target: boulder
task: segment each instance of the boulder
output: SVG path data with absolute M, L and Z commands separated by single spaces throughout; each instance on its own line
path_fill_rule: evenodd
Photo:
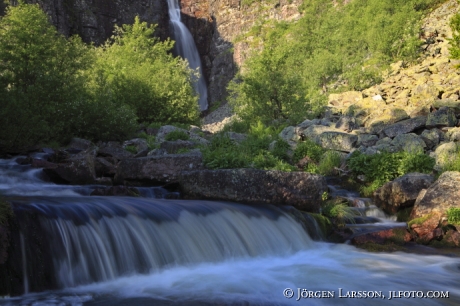
M 298 141 L 300 140 L 300 136 L 297 133 L 297 129 L 293 126 L 289 126 L 285 128 L 279 133 L 279 137 L 289 143 L 291 141 Z
M 374 145 L 375 145 L 378 140 L 378 136 L 370 134 L 360 134 L 358 135 L 358 139 L 356 145 L 357 147 L 361 146 L 370 147 Z
M 115 141 L 111 141 L 103 143 L 104 142 L 102 142 L 98 144 L 99 149 L 98 150 L 98 155 L 105 157 L 113 157 L 117 159 L 118 160 L 120 160 L 128 158 L 131 158 L 135 155 L 130 152 L 126 151 L 120 143 Z
M 442 107 L 436 111 L 429 114 L 427 118 L 426 125 L 428 128 L 435 127 L 452 127 L 456 125 L 457 123 L 457 119 L 455 115 L 455 113 L 451 108 L 447 107 Z
M 402 134 L 398 135 L 392 140 L 391 145 L 395 147 L 397 152 L 398 151 L 403 151 L 415 153 L 418 152 L 424 152 L 424 150 L 426 146 L 425 142 L 423 141 L 421 137 L 413 133 L 408 133 L 410 134 Z
M 459 127 L 455 127 L 450 129 L 445 133 L 445 136 L 446 140 L 454 142 L 456 142 L 460 141 L 460 129 Z
M 158 143 L 165 141 L 165 136 L 174 131 L 181 131 L 187 134 L 189 134 L 187 130 L 183 129 L 174 126 L 168 125 L 167 125 L 160 127 L 160 128 L 156 136 L 155 141 Z
M 343 116 L 342 115 L 335 125 L 335 128 L 343 131 L 350 132 L 355 129 L 359 127 L 360 126 L 356 123 L 356 119 L 354 117 L 350 116 Z
M 434 214 L 442 216 L 446 216 L 446 212 L 449 208 L 454 207 L 460 208 L 460 201 L 459 203 L 460 195 L 460 172 L 452 171 L 442 173 L 437 181 L 428 188 L 425 193 L 418 197 L 415 203 L 411 214 L 411 218 L 418 218 Z
M 99 177 L 112 177 L 115 175 L 116 171 L 116 165 L 117 161 L 115 158 L 111 157 L 97 157 L 95 161 L 95 166 L 96 176 Z
M 169 154 L 175 154 L 179 152 L 177 151 L 184 150 L 189 150 L 195 147 L 194 143 L 190 141 L 181 140 L 178 140 L 174 141 L 165 141 L 160 144 L 160 149 L 166 150 L 165 151 Z
M 141 138 L 136 138 L 134 139 L 128 140 L 123 143 L 123 149 L 126 149 L 126 147 L 131 146 L 136 148 L 136 154 L 140 152 L 147 151 L 148 153 L 148 144 L 146 140 Z
M 368 243 L 373 243 L 382 245 L 383 244 L 394 243 L 398 245 L 401 245 L 408 242 L 412 239 L 410 233 L 407 231 L 405 226 L 401 227 L 397 227 L 389 229 L 385 229 L 369 233 L 360 234 L 355 236 L 351 239 L 351 243 L 358 246 L 367 244 Z
M 339 132 L 331 131 L 327 131 L 322 133 L 313 139 L 316 143 L 326 149 L 346 152 L 350 152 L 354 149 L 358 139 L 357 135 Z
M 429 187 L 434 181 L 434 177 L 431 175 L 419 173 L 409 173 L 385 184 L 374 192 L 373 196 L 375 205 L 382 209 L 389 214 L 394 214 L 402 209 L 413 205 L 420 191 Z
M 179 180 L 180 188 L 184 197 L 191 199 L 210 199 L 241 202 L 247 204 L 259 204 L 290 205 L 302 210 L 313 212 L 319 212 L 322 195 L 328 188 L 324 177 L 304 172 L 293 172 L 271 171 L 252 169 L 226 169 L 222 170 L 185 171 L 181 173 Z
M 329 97 L 328 105 L 339 110 L 344 110 L 351 105 L 355 104 L 355 103 L 360 101 L 364 98 L 363 97 L 362 93 L 358 91 L 347 91 L 349 92 L 345 92 L 337 94 L 330 94 Z
M 427 130 L 427 129 L 423 131 L 421 135 L 420 135 L 422 139 L 425 143 L 428 149 L 431 149 L 437 146 L 442 139 L 442 132 L 438 129 L 434 128 L 434 129 Z
M 95 165 L 95 157 L 96 153 L 95 149 L 90 149 L 82 152 L 69 158 L 62 163 L 55 164 L 55 167 L 48 167 L 43 170 L 51 179 L 52 181 L 60 183 L 79 184 L 94 184 L 96 176 Z
M 140 195 L 138 189 L 133 187 L 119 186 L 110 186 L 112 187 L 102 188 L 97 188 L 91 192 L 90 196 L 126 196 L 137 197 Z
M 425 127 L 426 119 L 427 118 L 423 116 L 421 117 L 417 117 L 397 122 L 388 126 L 383 129 L 383 133 L 387 136 L 391 138 L 393 138 L 398 135 L 403 134 L 409 133 L 417 129 L 419 129 Z
M 202 169 L 203 168 L 201 152 L 192 152 L 185 154 L 172 154 L 156 156 L 151 156 L 121 160 L 117 168 L 117 172 L 114 179 L 115 184 L 123 184 L 140 186 L 145 185 L 174 183 L 178 182 L 179 174 L 181 171 Z
M 68 144 L 67 148 L 73 150 L 79 151 L 83 151 L 89 149 L 94 146 L 92 142 L 88 140 L 80 138 L 72 138 L 71 142 Z
M 438 146 L 435 151 L 430 154 L 431 157 L 435 158 L 436 162 L 435 166 L 434 167 L 435 170 L 439 171 L 454 160 L 455 159 L 457 155 L 459 150 L 459 146 L 457 143 L 453 142 L 447 142 L 449 143 L 444 143 Z

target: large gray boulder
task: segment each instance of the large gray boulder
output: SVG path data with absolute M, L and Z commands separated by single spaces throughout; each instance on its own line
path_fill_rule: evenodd
M 429 215 L 434 215 L 439 216 L 438 219 L 446 215 L 447 210 L 452 207 L 460 208 L 460 172 L 454 171 L 443 172 L 436 182 L 431 185 L 426 191 L 420 194 L 415 203 L 411 215 L 412 218 L 417 218 Z
M 325 132 L 321 134 L 317 137 L 316 143 L 317 143 L 326 149 L 346 152 L 350 152 L 354 149 L 358 139 L 357 135 L 345 133 L 337 132 L 329 131 L 331 132 Z
M 417 117 L 401 121 L 398 122 L 390 125 L 384 128 L 383 129 L 383 133 L 387 136 L 392 138 L 398 135 L 412 132 L 417 129 L 419 129 L 425 127 L 426 121 L 426 117 L 422 116 L 423 117 Z
M 271 171 L 252 169 L 227 169 L 223 170 L 185 171 L 181 173 L 179 180 L 180 188 L 184 197 L 191 199 L 209 199 L 233 201 L 249 204 L 259 204 L 290 205 L 302 210 L 313 212 L 318 212 L 320 207 L 321 200 L 321 196 L 328 188 L 324 177 L 303 172 L 293 172 Z
M 423 141 L 421 137 L 413 133 L 408 133 L 410 134 L 402 134 L 398 135 L 392 140 L 391 145 L 395 147 L 397 151 L 403 151 L 415 153 L 416 152 L 424 152 L 424 150 L 426 146 L 425 142 Z
M 429 187 L 434 181 L 434 177 L 431 175 L 419 173 L 409 173 L 385 184 L 374 192 L 374 204 L 389 214 L 394 214 L 403 208 L 412 206 L 421 190 Z
M 114 180 L 115 184 L 121 184 L 138 186 L 156 184 L 160 184 L 177 183 L 181 171 L 203 169 L 202 157 L 201 152 L 192 152 L 185 154 L 171 154 L 159 156 L 151 156 L 127 159 L 122 160 L 118 165 L 116 174 Z
M 441 107 L 441 108 L 434 112 L 429 114 L 426 122 L 426 126 L 429 127 L 451 127 L 455 126 L 457 122 L 457 117 L 456 119 L 455 113 L 451 108 L 447 107 Z
M 54 166 L 49 166 L 45 169 L 43 171 L 50 177 L 52 181 L 60 183 L 79 184 L 91 184 L 95 183 L 96 173 L 95 167 L 96 151 L 95 149 L 89 149 L 91 150 L 84 151 L 69 158 L 61 163 L 54 164 Z

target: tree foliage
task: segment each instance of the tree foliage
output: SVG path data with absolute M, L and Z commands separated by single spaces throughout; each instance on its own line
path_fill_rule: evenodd
M 130 136 L 138 128 L 138 122 L 185 123 L 195 123 L 198 117 L 198 102 L 191 83 L 193 74 L 185 60 L 171 56 L 172 41 L 161 42 L 153 36 L 155 26 L 150 26 L 136 18 L 133 25 L 116 26 L 114 37 L 101 47 L 88 46 L 77 37 L 66 39 L 50 24 L 46 15 L 37 4 L 33 5 L 19 1 L 19 5 L 7 7 L 5 16 L 0 19 L 0 151 L 19 151 L 31 146 L 52 141 L 64 142 L 74 136 L 86 137 L 95 140 L 120 140 Z
M 190 123 L 195 123 L 198 117 L 198 101 L 192 86 L 192 72 L 185 61 L 178 57 L 174 58 L 169 51 L 173 48 L 173 42 L 168 40 L 163 43 L 153 36 L 155 25 L 149 25 L 145 22 L 140 22 L 139 17 L 136 17 L 133 25 L 125 25 L 115 28 L 115 33 L 111 40 L 97 50 L 96 63 L 91 73 L 90 88 L 97 101 L 111 101 L 115 104 L 128 106 L 132 108 L 141 122 L 156 122 L 169 123 L 173 122 Z
M 81 73 L 88 65 L 87 57 L 88 49 L 79 38 L 66 39 L 57 33 L 56 29 L 49 23 L 46 16 L 37 5 L 26 5 L 21 2 L 15 7 L 8 7 L 5 15 L 0 21 L 0 95 L 1 99 L 0 112 L 0 147 L 11 149 L 23 147 L 53 138 L 62 140 L 67 137 L 76 122 L 75 114 L 83 103 L 84 97 L 84 80 Z

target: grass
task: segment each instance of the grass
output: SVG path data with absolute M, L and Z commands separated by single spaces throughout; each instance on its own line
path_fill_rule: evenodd
M 186 132 L 179 130 L 173 130 L 165 136 L 165 140 L 168 141 L 185 140 L 189 140 L 190 137 L 189 136 Z

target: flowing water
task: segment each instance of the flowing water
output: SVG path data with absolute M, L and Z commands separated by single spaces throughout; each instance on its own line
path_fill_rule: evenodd
M 95 186 L 60 186 L 45 182 L 40 170 L 18 165 L 14 160 L 1 160 L 0 165 L 0 192 L 11 202 L 18 221 L 17 248 L 14 254 L 25 295 L 0 299 L 0 305 L 297 305 L 392 305 L 458 305 L 460 301 L 460 259 L 442 256 L 426 256 L 403 253 L 368 253 L 350 246 L 313 241 L 302 226 L 286 210 L 271 205 L 253 206 L 232 203 L 208 201 L 168 200 L 156 198 L 94 197 L 87 196 Z M 51 286 L 45 290 L 40 279 L 45 279 Z M 422 298 L 421 296 L 434 294 L 445 298 Z M 161 192 L 145 192 L 144 195 L 161 195 Z
M 170 20 L 174 30 L 175 48 L 176 53 L 188 61 L 190 68 L 199 72 L 199 77 L 197 78 L 194 86 L 196 91 L 199 96 L 199 106 L 201 111 L 208 109 L 207 92 L 207 86 L 203 75 L 200 57 L 191 33 L 182 22 L 180 12 L 179 0 L 168 0 L 168 9 Z

